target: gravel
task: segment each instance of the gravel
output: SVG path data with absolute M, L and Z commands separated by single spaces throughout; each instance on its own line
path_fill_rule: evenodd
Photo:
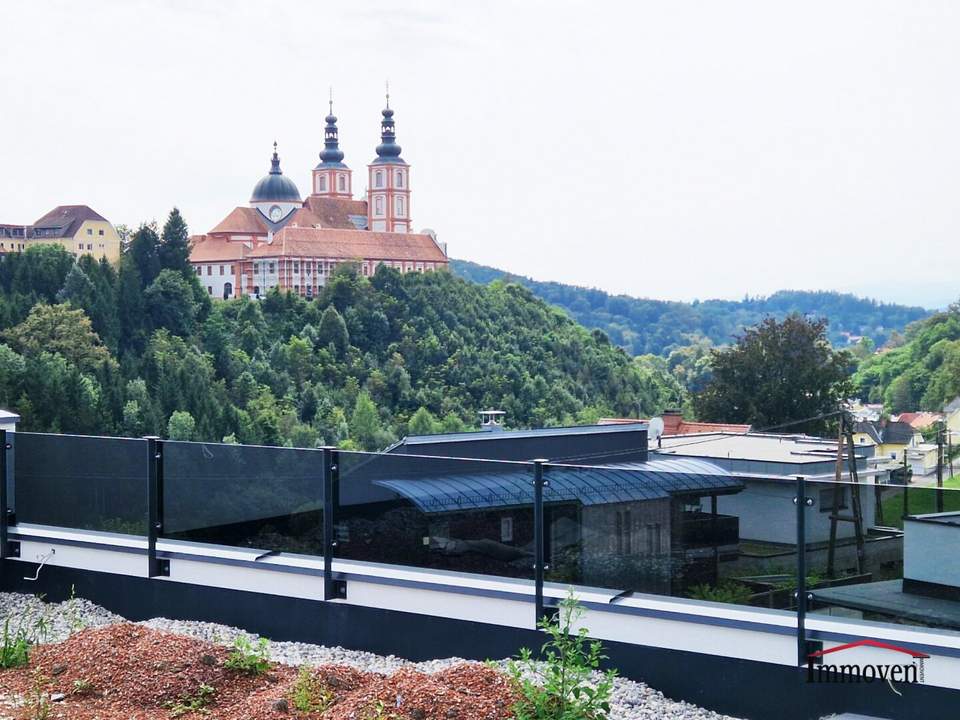
M 12 593 L 0 593 L 0 624 L 9 621 L 12 630 L 22 626 L 35 642 L 59 642 L 81 628 L 99 627 L 122 622 L 123 618 L 85 599 L 73 598 L 61 603 L 46 603 L 36 596 Z M 444 658 L 415 663 L 392 655 L 383 656 L 361 651 L 292 642 L 271 642 L 269 648 L 272 659 L 286 665 L 309 665 L 332 664 L 347 665 L 362 670 L 388 674 L 404 667 L 432 674 L 465 661 L 458 658 Z M 615 681 L 609 720 L 736 720 L 727 716 L 707 710 L 685 702 L 671 700 L 643 683 L 620 678 Z M 258 637 L 237 628 L 210 623 L 157 618 L 139 623 L 148 627 L 229 646 L 238 636 L 245 635 L 255 641 Z

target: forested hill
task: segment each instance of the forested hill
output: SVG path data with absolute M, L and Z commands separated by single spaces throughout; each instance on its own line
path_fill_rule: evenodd
M 877 347 L 884 345 L 894 331 L 902 333 L 907 324 L 931 314 L 923 308 L 884 303 L 836 292 L 780 291 L 768 297 L 747 297 L 740 301 L 708 300 L 689 303 L 638 298 L 622 295 L 611 295 L 600 290 L 553 282 L 538 281 L 467 261 L 453 259 L 451 266 L 454 273 L 461 277 L 484 284 L 497 279 L 507 279 L 527 287 L 538 297 L 565 310 L 585 327 L 603 330 L 615 344 L 636 355 L 649 353 L 663 355 L 678 347 L 692 344 L 705 338 L 716 344 L 727 344 L 745 327 L 752 326 L 769 316 L 780 319 L 793 312 L 829 320 L 828 336 L 835 345 L 847 345 L 846 334 L 870 337 Z
M 117 268 L 84 255 L 78 262 L 58 246 L 35 247 L 0 261 L 0 405 L 23 415 L 22 430 L 132 435 L 157 434 L 171 438 L 307 446 L 322 442 L 369 449 L 381 448 L 405 433 L 476 428 L 478 409 L 502 408 L 513 427 L 590 422 L 602 414 L 658 413 L 680 394 L 675 379 L 611 345 L 605 335 L 587 330 L 522 287 L 510 284 L 476 285 L 444 272 L 404 274 L 383 266 L 369 279 L 342 265 L 315 300 L 274 292 L 258 302 L 247 298 L 211 303 L 186 261 L 186 229 L 179 216 L 160 235 L 148 225 L 137 232 Z
M 888 411 L 897 412 L 920 410 L 941 411 L 944 405 L 960 395 L 960 303 L 955 303 L 947 309 L 909 327 L 903 344 L 888 351 L 872 355 L 861 363 L 853 379 L 860 397 L 871 402 L 883 402 Z

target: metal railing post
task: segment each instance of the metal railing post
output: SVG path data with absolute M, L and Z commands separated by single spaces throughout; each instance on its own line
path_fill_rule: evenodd
M 341 599 L 346 599 L 346 582 L 342 580 L 335 580 L 333 576 L 332 563 L 337 544 L 335 533 L 335 516 L 337 507 L 339 503 L 339 469 L 340 460 L 339 453 L 335 447 L 328 446 L 322 448 L 323 456 L 323 498 L 324 578 L 324 600 Z
M 536 623 L 538 624 L 545 615 L 544 596 L 545 545 L 543 490 L 545 485 L 544 472 L 547 459 L 534 459 L 534 539 L 535 603 Z
M 806 477 L 797 475 L 796 480 L 796 496 L 794 500 L 797 510 L 796 518 L 797 534 L 797 589 L 796 593 L 797 607 L 797 643 L 798 665 L 802 667 L 806 665 L 810 652 L 814 649 L 806 636 L 805 622 L 808 603 L 812 598 L 807 589 L 806 550 L 806 508 L 813 505 L 813 499 L 806 496 Z
M 0 429 L 0 560 L 9 557 L 8 529 L 10 518 L 10 510 L 8 498 L 7 475 L 8 470 L 7 455 L 9 448 L 7 440 L 7 433 L 6 429 Z
M 164 528 L 163 497 L 163 442 L 158 436 L 146 436 L 148 457 L 148 578 L 169 576 L 169 560 L 157 558 L 157 540 Z

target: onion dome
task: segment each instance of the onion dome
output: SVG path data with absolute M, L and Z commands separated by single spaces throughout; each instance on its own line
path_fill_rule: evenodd
M 254 203 L 263 202 L 301 202 L 300 194 L 294 182 L 288 178 L 284 176 L 280 168 L 280 162 L 277 152 L 277 145 L 275 142 L 270 172 L 260 180 L 254 187 L 250 202 Z
M 331 98 L 330 105 L 330 112 L 325 119 L 326 122 L 324 144 L 325 146 L 319 155 L 321 162 L 316 169 L 331 168 L 338 168 L 347 169 L 347 166 L 342 162 L 344 158 L 344 153 L 339 147 L 338 137 L 337 118 L 333 113 Z
M 382 112 L 383 119 L 381 125 L 381 143 L 377 146 L 376 151 L 377 157 L 372 164 L 406 164 L 404 160 L 400 157 L 401 150 L 401 146 L 396 143 L 395 124 L 393 119 L 394 111 L 389 108 L 389 94 L 387 97 L 387 106 Z

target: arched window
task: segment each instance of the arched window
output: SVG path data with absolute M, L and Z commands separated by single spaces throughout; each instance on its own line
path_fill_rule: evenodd
M 375 187 L 379 188 L 383 187 L 383 172 L 378 170 L 375 174 Z
M 339 187 L 339 191 L 344 192 L 346 191 L 346 179 L 345 175 L 341 174 L 338 177 Z
M 378 217 L 383 215 L 383 196 L 377 196 L 375 200 L 375 213 Z
M 403 188 L 404 184 L 404 177 L 403 171 L 396 171 L 396 186 L 399 188 Z
M 320 175 L 317 179 L 317 192 L 326 192 L 326 175 Z

